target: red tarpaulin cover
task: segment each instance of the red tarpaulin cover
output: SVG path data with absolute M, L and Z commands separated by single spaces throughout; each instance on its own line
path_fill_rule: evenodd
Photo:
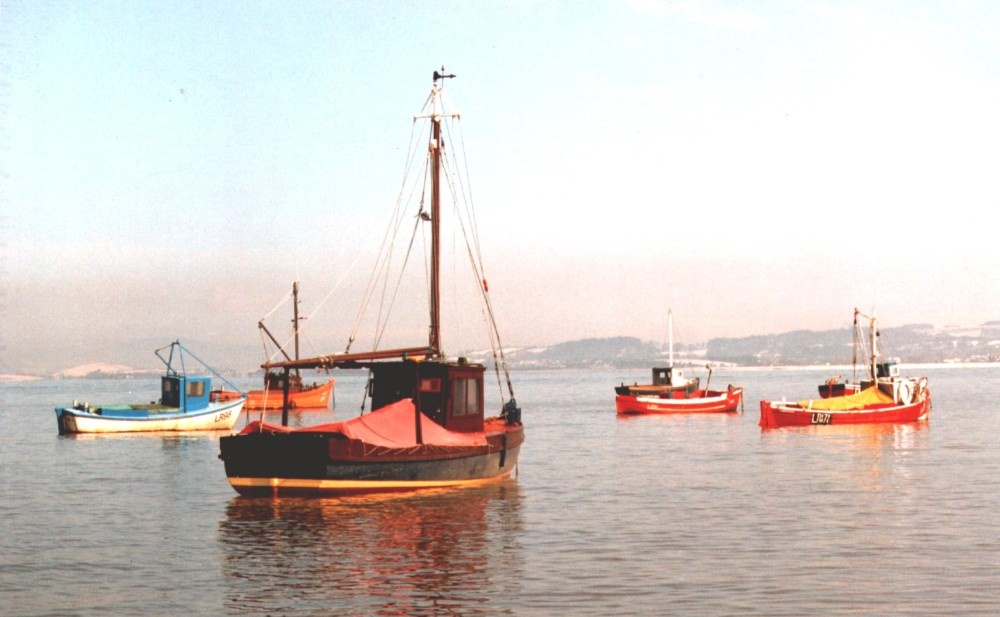
M 292 429 L 267 423 L 253 422 L 240 432 L 244 434 L 263 431 L 272 432 L 309 432 L 340 433 L 349 438 L 359 440 L 368 444 L 392 448 L 417 446 L 414 415 L 415 408 L 411 399 L 404 399 L 363 415 L 344 421 L 296 429 Z M 487 446 L 486 437 L 481 433 L 463 433 L 450 431 L 432 421 L 421 412 L 420 416 L 423 444 L 441 446 Z

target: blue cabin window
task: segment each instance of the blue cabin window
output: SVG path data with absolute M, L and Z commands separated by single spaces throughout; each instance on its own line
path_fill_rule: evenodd
M 205 381 L 188 381 L 186 385 L 186 397 L 203 397 L 205 390 Z

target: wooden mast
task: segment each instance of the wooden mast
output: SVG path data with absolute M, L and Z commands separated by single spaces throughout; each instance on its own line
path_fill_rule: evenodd
M 299 327 L 298 304 L 298 282 L 293 280 L 293 317 L 292 321 L 294 342 L 295 360 L 298 361 L 300 357 L 299 352 Z M 290 368 L 286 367 L 284 370 L 282 389 L 282 426 L 288 426 L 288 414 L 290 406 Z M 297 378 L 301 379 L 299 369 L 295 368 L 295 374 Z
M 443 65 L 440 71 L 433 72 L 433 98 L 431 106 L 431 134 L 429 152 L 431 159 L 431 211 L 430 215 L 432 228 L 430 288 L 430 321 L 428 346 L 437 357 L 443 355 L 441 343 L 440 314 L 440 194 L 441 159 L 443 147 L 441 137 L 441 119 L 444 113 L 442 101 L 440 97 L 444 78 L 454 78 L 455 74 L 446 74 Z
M 292 291 L 293 295 L 293 322 L 292 320 L 294 338 L 295 360 L 299 360 L 300 356 L 299 339 L 299 320 L 298 307 L 299 303 L 298 298 L 298 282 L 293 280 L 293 287 Z M 296 374 L 299 375 L 299 370 L 296 368 Z
M 877 328 L 875 319 L 872 315 L 869 319 L 871 353 L 870 368 L 874 385 L 878 388 L 878 373 L 877 369 L 880 352 L 877 347 Z
M 441 355 L 440 332 L 440 284 L 439 280 L 440 258 L 440 170 L 441 144 L 440 140 L 441 132 L 441 118 L 436 105 L 432 106 L 430 153 L 431 159 L 431 239 L 430 312 L 429 347 L 435 351 L 435 355 Z M 434 78 L 435 98 L 440 90 L 437 82 L 440 75 L 435 71 Z
M 672 314 L 672 310 L 668 308 L 668 330 L 669 352 L 669 367 L 673 368 L 674 364 L 673 347 L 673 335 Z

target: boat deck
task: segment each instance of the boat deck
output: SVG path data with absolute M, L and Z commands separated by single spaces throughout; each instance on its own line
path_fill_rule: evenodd
M 98 415 L 102 415 L 106 413 L 118 417 L 140 417 L 155 414 L 161 414 L 178 413 L 182 410 L 180 408 L 159 404 L 126 404 L 124 405 L 107 405 L 99 407 L 93 407 L 88 410 L 79 409 L 75 411 L 87 411 Z

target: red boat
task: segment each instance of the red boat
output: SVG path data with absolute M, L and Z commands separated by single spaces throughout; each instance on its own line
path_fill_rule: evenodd
M 685 378 L 682 371 L 673 367 L 673 336 L 672 311 L 668 311 L 669 351 L 669 366 L 652 368 L 652 383 L 627 385 L 623 383 L 615 388 L 616 394 L 616 410 L 619 415 L 641 414 L 694 413 L 715 413 L 734 412 L 741 406 L 743 388 L 731 385 L 725 391 L 701 389 L 699 377 Z M 706 366 L 709 372 L 708 383 L 711 379 L 711 366 Z
M 895 397 L 874 386 L 855 394 L 837 397 L 796 402 L 761 401 L 761 417 L 759 425 L 762 429 L 792 426 L 828 425 L 927 421 L 931 406 L 930 392 L 926 388 L 926 379 L 922 379 L 913 395 L 903 398 Z
M 288 405 L 289 409 L 307 410 L 324 410 L 329 408 L 335 380 L 330 379 L 322 383 L 315 383 L 304 386 L 300 375 L 292 373 L 289 378 Z M 253 410 L 280 411 L 284 405 L 283 373 L 271 371 L 266 376 L 267 386 L 265 390 L 254 390 L 247 393 L 246 409 Z
M 760 428 L 771 428 L 795 426 L 927 421 L 931 407 L 931 394 L 925 376 L 918 379 L 900 377 L 897 361 L 878 363 L 881 353 L 879 348 L 877 323 L 874 317 L 868 317 L 870 332 L 870 373 L 874 378 L 861 383 L 863 389 L 853 394 L 793 402 L 781 401 L 760 401 L 761 411 Z M 860 313 L 855 309 L 855 323 Z
M 736 412 L 741 405 L 743 388 L 731 385 L 724 391 L 697 389 L 690 391 L 682 388 L 647 394 L 635 393 L 617 394 L 616 399 L 617 413 L 621 415 L 638 414 L 701 413 Z
M 289 385 L 287 408 L 299 410 L 326 410 L 330 406 L 335 379 L 330 379 L 322 383 L 315 383 L 303 386 L 300 374 L 290 373 L 288 377 Z M 266 386 L 264 390 L 253 390 L 245 393 L 247 398 L 244 408 L 250 410 L 281 411 L 285 406 L 284 373 L 269 371 L 265 377 Z M 241 392 L 224 390 L 213 390 L 212 401 L 223 401 L 234 400 L 245 395 Z
M 429 144 L 411 147 L 410 152 L 428 152 L 425 168 L 413 171 L 431 184 L 425 192 L 420 185 L 405 193 L 416 196 L 414 217 L 406 216 L 414 236 L 419 236 L 429 223 L 430 253 L 419 274 L 429 273 L 429 295 L 409 298 L 411 303 L 429 308 L 428 341 L 426 346 L 350 353 L 349 348 L 356 332 L 349 334 L 348 351 L 306 359 L 292 359 L 264 364 L 265 371 L 281 371 L 286 378 L 298 369 L 365 370 L 369 373 L 365 392 L 373 411 L 346 421 L 296 429 L 287 428 L 287 412 L 283 412 L 281 425 L 253 422 L 238 434 L 220 438 L 220 453 L 230 485 L 242 495 L 302 494 L 331 496 L 405 491 L 479 484 L 509 477 L 517 467 L 524 431 L 503 353 L 476 245 L 467 247 L 477 279 L 494 351 L 495 384 L 506 383 L 506 392 L 498 392 L 499 415 L 485 417 L 485 365 L 462 358 L 446 358 L 441 342 L 440 282 L 441 212 L 470 213 L 471 203 L 454 204 L 447 209 L 440 207 L 441 189 L 449 186 L 441 181 L 445 143 L 454 149 L 456 142 L 445 128 L 457 123 L 459 115 L 445 111 L 441 90 L 446 74 L 434 72 L 432 91 L 419 118 L 430 119 Z M 390 259 L 393 247 L 406 256 L 415 237 L 386 243 L 363 304 L 367 306 L 373 290 L 395 290 L 395 273 L 388 272 L 383 264 L 406 264 L 408 259 Z M 383 334 L 391 298 L 378 306 L 381 322 L 375 325 L 375 343 Z M 462 190 L 452 192 L 456 201 L 467 196 Z M 424 195 L 429 196 L 430 212 L 424 211 Z M 448 171 L 465 169 L 452 163 L 447 166 Z M 477 233 L 463 236 L 473 244 Z
M 265 371 L 264 390 L 253 390 L 247 393 L 246 409 L 251 410 L 279 411 L 283 409 L 312 410 L 327 410 L 332 400 L 333 378 L 322 382 L 304 386 L 299 369 L 287 374 L 287 378 L 283 371 Z M 289 361 L 299 359 L 299 345 L 300 325 L 303 318 L 299 317 L 298 281 L 293 281 L 291 294 L 283 299 L 268 315 L 272 314 L 290 297 L 292 301 L 292 335 L 294 342 L 294 359 L 264 324 L 266 317 L 258 322 L 265 348 L 265 357 L 272 358 L 279 354 Z M 268 347 L 268 340 L 277 348 L 272 352 Z

